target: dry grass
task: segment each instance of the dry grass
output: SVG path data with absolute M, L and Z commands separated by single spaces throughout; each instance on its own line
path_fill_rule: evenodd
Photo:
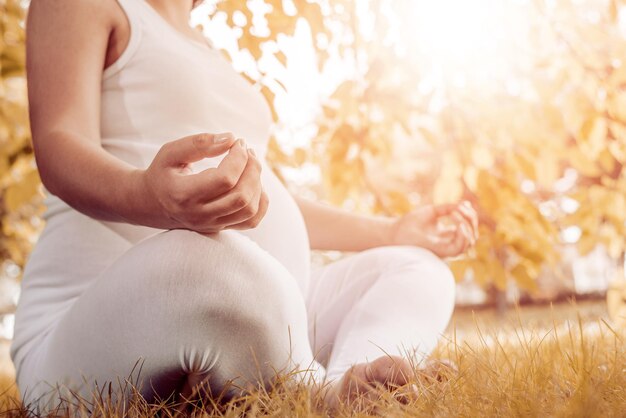
M 436 357 L 450 359 L 457 363 L 460 372 L 446 382 L 419 383 L 421 395 L 404 404 L 397 401 L 389 392 L 381 391 L 380 399 L 370 409 L 357 411 L 353 408 L 345 408 L 337 416 L 453 416 L 468 417 L 489 416 L 626 417 L 626 349 L 624 345 L 625 334 L 615 330 L 601 317 L 568 308 L 559 313 L 548 308 L 536 312 L 529 317 L 526 312 L 518 312 L 503 321 L 494 319 L 489 315 L 457 314 L 457 323 L 435 354 Z M 316 410 L 315 403 L 304 386 L 280 384 L 272 392 L 261 391 L 223 405 L 209 404 L 187 404 L 185 415 L 234 417 L 242 415 L 254 416 L 326 416 L 329 412 Z M 127 410 L 121 410 L 103 398 L 98 398 L 95 405 L 74 408 L 72 415 L 89 416 L 128 416 L 135 417 L 180 415 L 175 405 L 149 404 L 138 398 L 134 398 Z M 0 410 L 11 417 L 27 416 L 27 410 L 16 402 L 12 394 L 0 398 Z M 6 382 L 0 382 L 0 388 L 6 387 Z

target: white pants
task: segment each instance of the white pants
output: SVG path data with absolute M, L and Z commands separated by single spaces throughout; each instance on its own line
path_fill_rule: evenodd
M 131 377 L 131 370 L 141 360 L 141 372 L 136 367 L 132 379 L 146 398 L 166 397 L 184 387 L 206 381 L 215 394 L 230 380 L 240 386 L 272 378 L 277 370 L 310 369 L 319 377 L 326 370 L 328 379 L 340 377 L 351 365 L 387 355 L 403 355 L 406 349 L 415 349 L 424 356 L 431 351 L 448 322 L 454 306 L 454 280 L 447 266 L 429 251 L 410 247 L 386 247 L 366 251 L 313 271 L 308 295 L 302 295 L 296 282 L 282 265 L 250 240 L 232 230 L 208 237 L 188 231 L 177 230 L 160 233 L 135 245 L 112 264 L 78 298 L 46 337 L 28 377 L 28 388 L 21 387 L 31 401 L 37 399 L 53 386 L 64 385 L 77 389 L 82 396 L 89 396 L 96 382 L 101 389 L 106 382 L 113 382 L 114 389 L 123 378 Z

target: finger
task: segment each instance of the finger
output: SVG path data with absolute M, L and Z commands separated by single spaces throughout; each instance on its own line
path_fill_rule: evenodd
M 440 245 L 443 244 L 449 244 L 453 242 L 456 238 L 459 232 L 458 231 L 458 227 L 451 227 L 453 228 L 449 228 L 444 231 L 438 232 L 436 236 L 435 235 L 435 240 L 436 244 Z
M 459 226 L 459 232 L 455 239 L 447 249 L 449 256 L 455 257 L 460 255 L 464 253 L 468 247 L 468 239 L 466 235 L 467 231 L 464 231 L 465 226 Z
M 469 250 L 469 248 L 474 244 L 472 232 L 470 228 L 471 227 L 466 224 L 465 224 L 461 226 L 461 228 L 464 232 L 464 244 L 462 253 L 463 252 L 464 253 Z
M 203 133 L 190 136 L 167 143 L 162 148 L 163 165 L 171 167 L 177 167 L 199 161 L 205 158 L 215 157 L 224 153 L 234 144 L 235 139 L 232 133 L 214 134 Z
M 472 240 L 471 230 L 467 221 L 456 211 L 451 215 L 451 219 L 453 219 L 456 225 L 456 231 L 455 236 L 452 242 L 452 247 L 459 247 L 461 251 L 463 250 L 466 245 L 466 243 Z
M 249 229 L 257 227 L 265 216 L 267 212 L 269 205 L 269 200 L 266 194 L 262 193 L 257 214 L 252 218 L 242 223 L 229 226 L 228 229 L 234 229 L 238 230 L 245 229 Z
M 246 151 L 244 142 L 240 140 L 232 147 L 228 153 L 216 168 L 210 168 L 195 174 L 187 175 L 180 179 L 180 188 L 185 189 L 185 193 L 196 195 L 196 200 L 205 203 L 218 198 L 230 191 L 238 185 L 245 172 L 249 162 L 249 153 Z
M 221 216 L 215 220 L 220 226 L 227 227 L 246 222 L 251 219 L 257 214 L 260 204 L 262 189 L 258 186 L 258 190 L 254 191 L 251 197 L 241 200 L 241 202 L 246 202 L 242 208 L 237 211 L 225 216 Z
M 459 224 L 459 229 L 460 233 L 462 233 L 469 246 L 473 246 L 475 242 L 474 232 L 473 234 L 472 228 L 468 222 L 464 220 L 462 224 L 460 226 Z
M 459 210 L 455 210 L 452 215 L 451 218 L 456 221 L 459 228 L 469 241 L 474 242 L 475 240 L 473 229 L 470 222 Z
M 433 212 L 436 217 L 446 216 L 451 214 L 457 209 L 458 205 L 456 204 L 443 204 L 441 205 L 436 205 L 431 208 L 433 208 Z
M 217 217 L 225 217 L 238 212 L 247 207 L 254 199 L 259 197 L 262 190 L 260 179 L 261 166 L 257 159 L 249 158 L 237 183 L 234 187 L 210 201 L 205 203 L 206 209 L 210 211 Z
M 451 231 L 452 232 L 456 232 L 458 228 L 458 222 L 453 218 L 451 219 L 455 222 L 445 222 L 441 220 L 438 220 L 436 224 L 436 230 L 438 234 L 443 234 Z
M 473 236 L 476 240 L 478 237 L 478 230 L 479 226 L 478 221 L 478 216 L 476 212 L 469 202 L 466 201 L 458 205 L 457 209 L 464 217 L 469 222 L 473 232 Z
M 243 209 L 254 199 L 250 194 L 249 188 L 257 188 L 261 191 L 261 187 L 257 187 L 259 179 L 260 164 L 250 158 L 238 182 L 234 188 L 208 202 L 203 202 L 202 212 L 199 216 L 203 219 L 211 219 L 214 224 L 218 219 L 236 213 Z M 250 198 L 245 197 L 250 195 Z

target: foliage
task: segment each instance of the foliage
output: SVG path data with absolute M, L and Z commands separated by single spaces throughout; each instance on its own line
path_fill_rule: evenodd
M 419 31 L 430 23 L 420 17 L 418 5 L 440 3 L 408 0 L 236 0 L 218 2 L 213 13 L 225 15 L 230 26 L 240 29 L 239 49 L 248 51 L 256 61 L 271 55 L 283 67 L 289 69 L 289 56 L 280 48 L 280 39 L 294 35 L 298 24 L 306 22 L 311 33 L 321 73 L 329 71 L 328 62 L 339 60 L 352 71 L 322 105 L 317 122 L 318 131 L 310 146 L 287 152 L 273 140 L 269 156 L 277 170 L 311 164 L 322 168 L 321 196 L 334 204 L 394 216 L 422 203 L 471 200 L 481 213 L 481 237 L 474 253 L 452 264 L 459 280 L 469 272 L 483 285 L 494 284 L 503 290 L 511 279 L 529 291 L 543 268 L 556 266 L 565 233 L 579 227 L 582 236 L 576 241 L 582 255 L 602 243 L 615 259 L 623 255 L 625 243 L 626 177 L 622 168 L 626 155 L 626 75 L 623 1 L 503 1 L 487 13 L 494 19 L 481 22 L 498 42 L 478 50 L 461 37 L 451 42 L 441 42 L 441 34 Z M 25 101 L 22 11 L 19 0 L 0 0 L 2 38 L 1 43 L 0 174 L 2 191 L 0 252 L 21 265 L 39 228 L 34 216 L 40 211 L 39 186 L 29 142 Z M 284 90 L 280 72 L 266 71 L 260 66 L 246 76 L 261 86 L 270 103 Z M 470 11 L 464 1 L 441 2 L 463 8 L 456 13 L 444 10 L 437 23 L 466 25 L 471 16 L 455 21 L 455 15 Z
M 484 21 L 493 38 L 501 35 L 505 41 L 471 51 L 476 57 L 454 55 L 441 49 L 471 47 L 459 37 L 457 44 L 417 39 L 416 25 L 429 26 L 415 17 L 421 3 L 409 0 L 321 1 L 295 1 L 297 13 L 286 14 L 287 1 L 267 1 L 264 13 L 271 33 L 255 36 L 254 22 L 246 0 L 221 2 L 217 10 L 230 14 L 247 11 L 238 47 L 248 50 L 257 60 L 268 54 L 283 54 L 275 45 L 279 36 L 292 34 L 298 18 L 308 19 L 322 70 L 329 56 L 342 59 L 355 70 L 325 103 L 318 121 L 319 130 L 310 147 L 286 156 L 274 147 L 276 166 L 314 163 L 322 168 L 323 196 L 332 203 L 396 216 L 421 203 L 440 203 L 469 199 L 481 213 L 481 237 L 473 254 L 452 264 L 459 280 L 469 272 L 483 285 L 494 284 L 503 290 L 511 279 L 523 288 L 532 291 L 543 268 L 557 266 L 564 232 L 576 232 L 569 227 L 580 228 L 579 251 L 583 255 L 603 243 L 612 257 L 619 258 L 625 250 L 626 175 L 622 169 L 626 156 L 626 65 L 621 65 L 625 50 L 622 2 L 559 1 L 503 2 L 488 11 L 497 21 Z M 266 87 L 276 86 L 270 74 L 261 74 L 260 80 Z M 450 23 L 452 11 L 445 12 L 435 24 Z M 480 1 L 464 7 L 481 8 Z M 440 49 L 424 48 L 430 42 Z M 463 2 L 443 2 L 461 7 Z
M 2 198 L 0 206 L 0 257 L 4 260 L 8 259 L 20 265 L 24 263 L 40 230 L 41 222 L 38 216 L 41 212 L 40 181 L 35 167 L 30 138 L 28 121 L 25 76 L 25 55 L 24 44 L 25 38 L 23 26 L 24 10 L 20 0 L 0 0 L 0 194 Z

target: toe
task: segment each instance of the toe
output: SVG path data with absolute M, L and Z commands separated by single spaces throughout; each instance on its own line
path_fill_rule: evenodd
M 371 372 L 372 382 L 383 384 L 387 387 L 397 387 L 407 385 L 413 373 L 413 369 L 407 360 L 400 357 L 390 356 L 386 356 L 378 359 L 371 363 Z

